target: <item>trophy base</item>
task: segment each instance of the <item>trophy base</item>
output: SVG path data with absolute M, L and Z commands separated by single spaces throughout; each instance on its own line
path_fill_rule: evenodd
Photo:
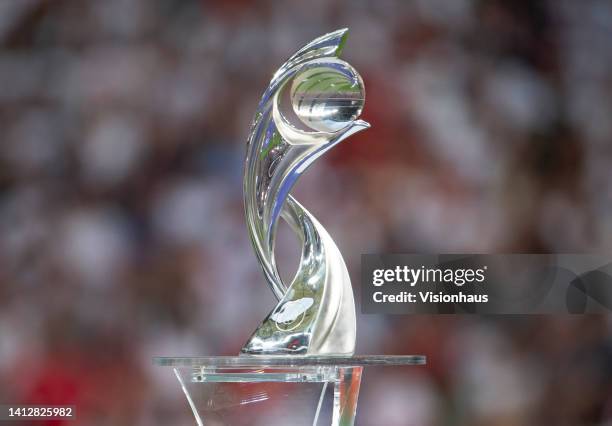
M 387 366 L 398 365 L 425 365 L 425 356 L 361 356 L 347 357 L 325 356 L 245 356 L 231 357 L 155 358 L 154 363 L 161 366 L 172 367 L 199 426 L 284 426 L 289 425 L 328 426 L 351 426 L 354 422 L 363 367 L 369 365 Z

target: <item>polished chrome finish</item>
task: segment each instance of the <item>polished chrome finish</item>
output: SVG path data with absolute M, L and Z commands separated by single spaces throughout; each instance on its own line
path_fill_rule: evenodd
M 258 106 L 248 140 L 244 180 L 245 211 L 250 236 L 257 256 L 268 282 L 279 302 L 242 349 L 242 354 L 281 355 L 349 355 L 354 354 L 356 321 L 352 289 L 349 276 L 343 259 L 333 240 L 319 222 L 289 194 L 300 175 L 321 155 L 354 133 L 369 127 L 368 123 L 358 119 L 365 101 L 365 90 L 360 76 L 349 64 L 337 58 L 345 42 L 347 28 L 317 38 L 293 55 L 274 75 Z M 281 216 L 298 236 L 302 244 L 301 261 L 290 286 L 285 285 L 279 275 L 275 261 L 274 252 L 277 224 Z M 291 106 L 298 120 L 307 130 L 291 123 L 282 109 L 281 101 L 286 89 L 290 90 Z

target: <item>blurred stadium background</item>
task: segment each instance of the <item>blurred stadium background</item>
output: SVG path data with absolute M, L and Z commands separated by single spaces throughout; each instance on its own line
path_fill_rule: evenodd
M 185 399 L 171 371 L 150 364 L 155 355 L 234 355 L 274 303 L 250 247 L 243 219 L 241 178 L 246 135 L 258 99 L 276 67 L 305 42 L 339 27 L 352 30 L 343 56 L 363 74 L 368 96 L 363 117 L 374 127 L 355 136 L 314 165 L 295 190 L 299 198 L 334 236 L 351 270 L 358 301 L 359 254 L 373 252 L 610 252 L 612 245 L 612 2 L 601 0 L 498 1 L 442 0 L 322 1 L 0 0 L 0 401 L 4 403 L 75 403 L 79 409 L 79 425 L 193 425 Z M 467 425 L 612 425 L 612 355 L 610 318 L 603 316 L 511 317 L 427 316 L 359 316 L 358 353 L 427 354 L 427 367 L 366 370 L 356 424 L 376 426 Z M 297 261 L 297 250 L 288 240 L 284 263 L 288 272 Z

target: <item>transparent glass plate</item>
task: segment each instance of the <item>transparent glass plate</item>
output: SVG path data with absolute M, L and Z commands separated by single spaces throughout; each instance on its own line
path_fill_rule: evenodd
M 244 355 L 239 356 L 197 357 L 156 357 L 152 359 L 155 365 L 173 367 L 240 367 L 269 366 L 319 366 L 323 365 L 334 366 L 363 366 L 374 365 L 383 366 L 406 365 L 426 365 L 426 357 L 422 355 L 363 355 L 347 357 L 325 356 L 268 356 Z
M 390 356 L 367 355 L 350 357 L 318 356 L 314 357 L 282 356 L 187 357 L 154 357 L 155 364 L 172 368 L 185 394 L 196 421 L 197 425 L 230 426 L 247 426 L 316 425 L 351 426 L 354 422 L 363 366 L 425 365 L 426 357 L 418 355 Z

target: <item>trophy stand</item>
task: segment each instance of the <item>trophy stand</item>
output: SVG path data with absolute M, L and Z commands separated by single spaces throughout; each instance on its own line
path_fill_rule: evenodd
M 208 426 L 353 425 L 363 367 L 369 365 L 421 365 L 426 362 L 424 356 L 354 356 L 356 332 L 355 305 L 348 271 L 338 248 L 323 226 L 289 193 L 300 175 L 320 156 L 350 136 L 369 127 L 369 123 L 358 119 L 365 103 L 365 88 L 360 75 L 350 64 L 337 58 L 345 45 L 348 29 L 343 29 L 322 36 L 309 43 L 288 59 L 275 73 L 259 104 L 253 120 L 247 144 L 244 179 L 245 216 L 252 244 L 267 281 L 279 302 L 253 333 L 237 357 L 183 358 L 155 358 L 157 365 L 173 367 L 198 424 Z M 299 267 L 291 283 L 286 285 L 278 273 L 274 252 L 277 224 L 281 217 L 288 223 L 302 245 Z
M 240 356 L 235 357 L 157 358 L 153 361 L 158 365 L 172 367 L 180 383 L 198 425 L 231 426 L 279 426 L 283 425 L 302 426 L 349 426 L 354 425 L 363 366 L 425 365 L 425 356 L 388 356 L 318 357 Z

